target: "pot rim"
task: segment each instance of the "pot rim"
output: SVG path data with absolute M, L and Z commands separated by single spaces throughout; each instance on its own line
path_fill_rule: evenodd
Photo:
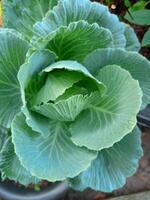
M 48 186 L 45 190 L 40 190 L 42 191 L 38 192 L 37 193 L 32 191 L 28 192 L 24 191 L 26 192 L 19 193 L 15 187 L 13 189 L 11 186 L 9 187 L 5 184 L 1 182 L 0 185 L 0 197 L 1 197 L 7 200 L 54 200 L 60 198 L 64 196 L 68 189 L 68 185 L 67 181 L 65 181 L 60 183 Z
M 146 108 L 140 111 L 137 116 L 138 124 L 140 127 L 150 128 L 150 104 L 146 106 Z

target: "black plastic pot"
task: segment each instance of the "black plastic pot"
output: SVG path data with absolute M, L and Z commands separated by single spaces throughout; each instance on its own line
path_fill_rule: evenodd
M 139 127 L 142 128 L 150 128 L 150 103 L 144 110 L 140 111 L 137 117 Z
M 65 195 L 68 189 L 68 185 L 67 182 L 56 183 L 48 186 L 43 189 L 42 190 L 38 192 L 30 189 L 25 188 L 23 189 L 16 186 L 12 184 L 5 182 L 1 182 L 0 185 L 0 197 L 4 199 L 5 200 L 55 200 L 62 199 Z

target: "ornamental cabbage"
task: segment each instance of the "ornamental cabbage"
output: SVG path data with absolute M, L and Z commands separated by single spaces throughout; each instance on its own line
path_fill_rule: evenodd
M 106 6 L 86 0 L 33 1 L 27 0 L 4 0 L 3 4 L 4 26 L 0 31 L 0 122 L 1 132 L 0 167 L 2 178 L 8 178 L 24 185 L 45 180 L 52 182 L 68 180 L 69 186 L 77 190 L 83 190 L 88 187 L 105 192 L 109 192 L 122 186 L 128 177 L 135 173 L 138 165 L 138 161 L 142 155 L 141 143 L 139 130 L 136 126 L 137 121 L 136 116 L 140 109 L 150 102 L 150 62 L 138 53 L 140 46 L 136 35 L 131 27 L 119 21 L 118 17 L 110 12 Z

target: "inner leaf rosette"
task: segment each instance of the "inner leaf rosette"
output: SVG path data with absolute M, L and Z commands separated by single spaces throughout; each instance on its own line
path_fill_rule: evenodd
M 22 103 L 23 101 L 22 113 L 17 115 L 16 116 L 12 124 L 13 142 L 15 146 L 15 151 L 19 157 L 23 166 L 29 170 L 31 174 L 43 179 L 51 181 L 63 180 L 68 177 L 74 177 L 89 167 L 93 159 L 95 159 L 97 155 L 96 151 L 89 150 L 84 147 L 77 147 L 71 140 L 71 134 L 69 129 L 70 123 L 75 120 L 77 116 L 91 104 L 95 104 L 99 98 L 100 98 L 105 94 L 106 90 L 105 85 L 91 75 L 86 68 L 77 62 L 73 61 L 67 61 L 55 62 L 55 54 L 47 50 L 34 52 L 26 63 L 22 66 L 18 74 L 18 77 L 22 93 Z M 60 173 L 59 167 L 61 167 L 61 171 Z
M 75 119 L 81 111 L 87 108 L 89 104 L 91 104 L 99 98 L 105 93 L 106 89 L 105 85 L 93 77 L 84 66 L 75 61 L 62 61 L 51 64 L 48 67 L 42 68 L 39 65 L 39 71 L 36 66 L 34 73 L 28 76 L 27 71 L 31 66 L 36 56 L 42 54 L 47 53 L 51 55 L 51 62 L 54 62 L 54 54 L 47 51 L 40 51 L 33 54 L 30 59 L 28 64 L 23 65 L 19 73 L 18 77 L 23 90 L 22 95 L 24 103 L 24 107 L 27 107 L 32 112 L 38 113 L 47 118 L 48 119 L 62 121 L 74 121 Z M 26 109 L 22 108 L 25 115 L 26 115 Z M 24 76 L 24 79 L 21 78 Z

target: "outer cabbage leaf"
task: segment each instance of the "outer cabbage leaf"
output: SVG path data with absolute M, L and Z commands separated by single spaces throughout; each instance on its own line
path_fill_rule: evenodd
M 59 0 L 49 0 L 49 8 L 52 9 L 53 9 L 54 6 L 56 6 Z
M 8 178 L 11 180 L 13 180 L 20 183 L 24 185 L 27 185 L 31 183 L 35 184 L 36 183 L 40 181 L 40 180 L 35 177 L 31 176 L 31 175 L 21 164 L 17 156 L 14 151 L 14 147 L 11 141 L 11 137 L 9 137 L 4 146 L 0 154 L 0 168 L 2 175 L 3 178 L 7 177 Z
M 146 33 L 145 33 L 143 38 L 142 41 L 142 46 L 145 47 L 150 47 L 150 28 L 149 28 Z
M 112 32 L 115 46 L 118 47 L 125 47 L 125 42 L 126 44 L 124 33 L 124 27 L 122 23 L 120 23 L 118 17 L 115 15 L 110 13 L 107 7 L 98 3 L 93 2 L 95 3 L 88 1 L 90 0 L 60 0 L 57 6 L 52 10 L 47 13 L 45 17 L 41 22 L 36 22 L 34 31 L 42 37 L 47 35 L 61 26 L 67 26 L 72 22 L 76 22 L 80 20 L 84 20 L 91 24 L 96 23 L 101 27 L 107 28 L 108 29 Z
M 15 29 L 20 32 L 24 35 L 26 39 L 30 40 L 34 33 L 33 27 L 34 23 L 40 20 L 44 17 L 46 12 L 51 8 L 57 4 L 57 0 L 12 0 L 3 0 L 3 23 L 4 27 L 7 27 Z
M 87 57 L 84 62 L 84 66 L 86 66 L 89 71 L 94 75 L 95 75 L 99 72 L 100 68 L 104 67 L 107 65 L 114 65 L 112 64 L 118 65 L 127 70 L 128 70 L 134 79 L 138 80 L 143 93 L 143 99 L 142 103 L 143 109 L 150 101 L 150 63 L 146 58 L 139 54 L 135 52 L 128 52 L 122 49 L 114 49 L 108 48 L 110 49 L 101 49 L 97 50 L 89 55 Z
M 111 32 L 108 29 L 100 27 L 95 23 L 91 25 L 85 21 L 77 21 L 79 22 L 74 22 L 69 24 L 68 27 L 66 26 L 61 27 L 52 33 L 51 33 L 46 37 L 38 39 L 34 44 L 36 47 L 41 48 L 45 48 L 55 52 L 59 60 L 75 60 L 81 62 L 82 62 L 85 56 L 89 53 L 98 48 L 102 48 L 111 47 L 113 46 L 113 36 Z M 68 3 L 69 5 L 69 0 Z
M 140 109 L 142 94 L 138 82 L 132 78 L 128 71 L 125 70 L 118 66 L 112 65 L 114 66 L 107 66 L 100 70 L 97 76 L 97 79 L 103 82 L 107 87 L 107 91 L 106 95 L 101 98 L 97 100 L 97 105 L 90 105 L 88 109 L 84 111 L 77 117 L 76 121 L 72 123 L 71 127 L 72 141 L 77 145 L 81 146 L 85 146 L 89 149 L 95 150 L 99 150 L 110 147 L 115 143 L 119 141 L 133 129 L 136 124 L 136 115 Z
M 1 126 L 0 127 L 0 154 L 3 147 L 4 146 L 6 141 L 7 141 L 9 134 L 8 135 L 8 130 L 5 128 Z M 1 158 L 0 157 L 0 159 L 1 159 Z
M 141 156 L 142 156 L 142 152 L 140 134 L 138 130 L 138 128 L 135 128 L 132 133 L 129 134 L 123 138 L 120 142 L 116 143 L 113 147 L 100 151 L 97 158 L 93 161 L 90 167 L 85 171 L 75 178 L 70 180 L 70 184 L 74 189 L 79 190 L 83 190 L 89 187 L 95 190 L 106 192 L 112 192 L 112 191 L 121 187 L 125 184 L 126 178 L 134 174 L 138 166 L 138 162 Z
M 133 28 L 130 26 L 124 23 L 125 29 L 126 44 L 126 50 L 129 51 L 139 51 L 141 47 L 141 45 L 138 39 L 138 38 L 135 33 Z
M 19 85 L 17 78 L 17 74 L 20 67 L 24 62 L 25 61 L 26 53 L 28 49 L 28 43 L 22 39 L 19 33 L 13 30 L 9 29 L 1 29 L 0 32 L 0 45 L 1 49 L 0 54 L 0 125 L 5 126 L 3 127 L 9 128 L 12 120 L 15 114 L 19 111 L 22 104 L 21 101 L 21 97 Z
M 32 174 L 38 176 L 39 178 L 48 180 L 53 182 L 59 180 L 63 180 L 68 177 L 72 177 L 76 176 L 81 172 L 88 168 L 92 160 L 96 158 L 97 152 L 92 151 L 82 148 L 78 147 L 71 142 L 70 137 L 70 133 L 68 132 L 68 128 L 66 124 L 54 121 L 51 121 L 50 128 L 50 134 L 45 138 L 42 137 L 42 135 L 35 132 L 29 127 L 25 124 L 25 118 L 23 114 L 19 114 L 14 118 L 12 125 L 12 134 L 13 142 L 15 146 L 15 150 L 22 164 L 28 169 L 29 169 Z
M 20 83 L 22 97 L 23 105 L 22 111 L 26 116 L 26 121 L 29 126 L 33 128 L 33 130 L 34 130 L 45 135 L 49 134 L 49 120 L 47 119 L 43 116 L 36 115 L 36 113 L 33 113 L 28 110 L 26 104 L 25 93 L 25 89 L 29 84 L 32 79 L 32 87 L 29 87 L 29 89 L 28 94 L 29 92 L 31 96 L 34 96 L 37 92 L 41 86 L 37 81 L 33 81 L 37 74 L 43 70 L 45 68 L 51 64 L 55 61 L 55 57 L 54 53 L 53 53 L 48 50 L 44 50 L 42 51 L 37 51 L 32 54 L 31 57 L 28 58 L 27 62 L 23 65 L 21 67 L 18 74 L 19 83 Z

